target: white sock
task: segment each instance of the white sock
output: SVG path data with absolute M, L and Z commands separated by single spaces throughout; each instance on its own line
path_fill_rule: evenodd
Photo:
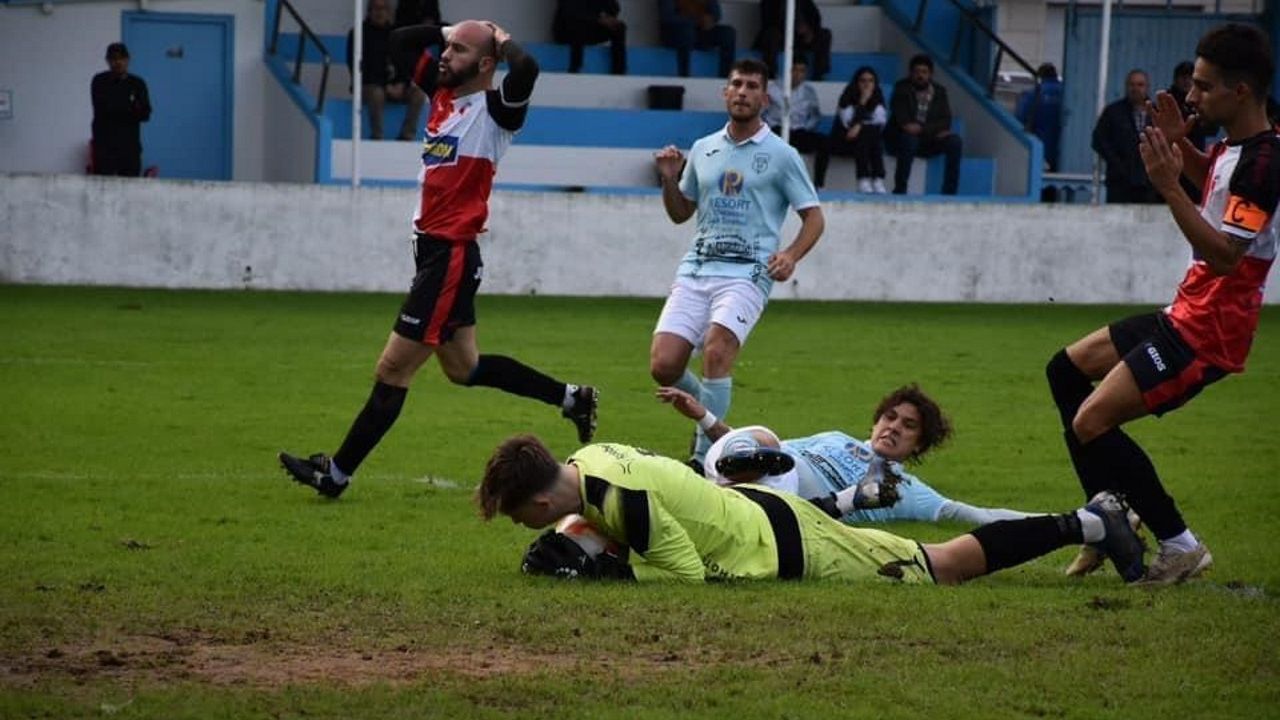
M 1105 524 L 1100 516 L 1082 508 L 1075 512 L 1081 523 L 1083 538 L 1084 543 L 1094 543 L 1103 540 L 1106 536 Z
M 564 399 L 562 401 L 562 409 L 567 410 L 571 410 L 576 401 L 575 396 L 580 387 L 576 385 L 566 383 Z
M 339 484 L 345 484 L 349 481 L 351 476 L 342 470 L 330 459 L 329 469 L 329 473 L 333 480 Z
M 1178 535 L 1160 541 L 1162 548 L 1166 547 L 1181 552 L 1189 552 L 1194 550 L 1200 546 L 1199 540 L 1187 529 Z

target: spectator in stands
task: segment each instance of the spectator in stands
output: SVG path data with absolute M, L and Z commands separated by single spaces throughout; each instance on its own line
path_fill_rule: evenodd
M 611 74 L 622 75 L 627 73 L 626 52 L 626 25 L 619 18 L 621 10 L 618 0 L 558 0 L 553 26 L 553 35 L 555 42 L 570 45 L 569 73 L 580 73 L 583 62 L 583 47 L 609 41 L 611 54 Z
M 830 70 L 832 35 L 830 30 L 822 27 L 821 16 L 814 0 L 795 0 L 794 52 L 812 55 L 813 76 L 815 80 L 822 80 Z M 760 30 L 754 46 L 760 52 L 773 78 L 777 73 L 777 59 L 784 46 L 785 28 L 785 0 L 762 0 Z
M 1056 172 L 1059 165 L 1059 157 L 1063 87 L 1055 66 L 1051 63 L 1044 63 L 1036 70 L 1039 81 L 1038 94 L 1036 88 L 1029 89 L 1019 95 L 1016 110 L 1016 115 L 1023 125 L 1040 139 L 1043 145 L 1044 164 L 1049 172 Z
M 818 95 L 812 83 L 805 82 L 808 71 L 807 62 L 802 58 L 796 57 L 791 68 L 790 124 L 790 144 L 802 153 L 813 153 L 822 158 L 826 153 L 827 138 L 819 129 L 821 114 Z M 769 103 L 763 108 L 762 119 L 776 134 L 780 135 L 785 104 L 782 83 L 768 83 Z M 822 181 L 815 171 L 815 186 L 822 187 Z
M 416 25 L 423 25 L 444 26 L 449 24 L 442 19 L 438 0 L 400 0 L 396 8 L 394 26 L 398 28 Z
M 127 47 L 122 43 L 112 43 L 107 48 L 105 58 L 110 70 L 96 74 L 91 81 L 91 99 L 94 113 L 92 124 L 92 173 L 99 175 L 138 177 L 141 173 L 141 159 L 140 124 L 149 120 L 151 111 L 146 83 L 139 77 L 128 72 L 130 57 Z
M 815 163 L 815 184 L 820 188 L 824 183 L 829 154 L 854 157 L 858 192 L 886 194 L 885 178 L 883 134 L 888 116 L 884 97 L 875 72 L 869 65 L 858 68 L 842 92 L 825 152 L 820 152 Z
M 722 14 L 719 0 L 658 0 L 661 38 L 663 45 L 676 49 L 678 73 L 681 77 L 688 77 L 690 73 L 690 51 L 695 48 L 701 50 L 713 48 L 719 48 L 719 77 L 726 78 L 735 59 L 736 45 L 736 30 L 729 25 L 719 24 Z
M 945 154 L 945 172 L 941 190 L 943 195 L 955 195 L 958 189 L 959 169 L 963 146 L 961 138 L 951 130 L 952 116 L 946 89 L 932 80 L 934 67 L 933 61 L 925 54 L 913 56 L 909 64 L 909 76 L 895 83 L 890 103 L 890 118 L 886 131 L 886 144 L 897 159 L 893 193 L 905 195 L 914 158 Z
M 409 81 L 403 69 L 397 69 L 390 52 L 390 38 L 393 27 L 390 0 L 369 0 L 362 28 L 363 41 L 361 65 L 361 101 L 368 108 L 371 139 L 379 140 L 383 138 L 383 122 L 385 107 L 388 102 L 405 103 L 406 111 L 398 135 L 399 140 L 413 140 L 416 136 L 419 118 L 425 102 L 425 94 Z M 353 71 L 354 57 L 354 29 L 347 35 L 347 67 Z
M 1138 150 L 1139 131 L 1151 125 L 1148 94 L 1149 80 L 1144 70 L 1135 69 L 1126 74 L 1126 96 L 1106 106 L 1096 124 L 1092 136 L 1092 148 L 1106 163 L 1106 184 L 1107 203 L 1160 203 L 1160 197 L 1153 188 L 1148 178 Z

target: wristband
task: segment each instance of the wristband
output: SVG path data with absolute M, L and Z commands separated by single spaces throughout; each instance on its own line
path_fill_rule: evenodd
M 707 411 L 703 417 L 697 421 L 699 428 L 705 432 L 708 431 L 718 423 L 719 419 L 714 414 L 709 411 Z

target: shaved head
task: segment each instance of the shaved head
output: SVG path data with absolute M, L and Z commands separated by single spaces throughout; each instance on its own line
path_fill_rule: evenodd
M 451 28 L 439 65 L 439 81 L 442 86 L 464 93 L 490 87 L 498 61 L 498 52 L 494 26 L 490 23 L 473 20 L 468 20 L 459 23 Z
M 473 20 L 464 20 L 453 27 L 451 39 L 474 48 L 481 54 L 496 57 L 497 49 L 494 40 L 494 31 L 490 25 L 481 21 Z

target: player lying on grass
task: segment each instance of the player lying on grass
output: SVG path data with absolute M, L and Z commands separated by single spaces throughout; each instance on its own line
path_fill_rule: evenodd
M 717 483 L 755 482 L 816 501 L 833 516 L 847 523 L 906 521 L 955 521 L 983 525 L 1001 520 L 1022 519 L 1033 514 L 1006 509 L 978 507 L 948 498 L 903 469 L 903 463 L 918 462 L 931 450 L 945 442 L 951 434 L 951 424 L 935 401 L 913 384 L 896 389 L 884 397 L 873 412 L 870 438 L 865 442 L 840 431 L 828 431 L 806 437 L 783 440 L 765 426 L 753 426 L 734 429 L 718 419 L 691 395 L 677 388 L 659 388 L 657 397 L 682 415 L 698 423 L 714 443 L 708 451 L 704 474 Z M 759 456 L 762 465 L 769 464 L 770 453 L 756 453 L 756 448 L 779 450 L 783 455 L 781 467 L 751 467 L 751 461 L 737 463 L 748 471 L 729 477 L 717 470 L 717 463 L 731 461 L 736 453 Z
M 752 483 L 725 487 L 703 481 L 686 464 L 626 445 L 598 443 L 581 448 L 564 463 L 558 462 L 534 435 L 517 435 L 500 444 L 488 461 L 476 498 L 485 520 L 501 514 L 532 529 L 544 528 L 571 514 L 580 514 L 618 548 L 592 556 L 569 537 L 550 530 L 532 544 L 524 559 L 524 572 L 565 577 L 690 581 L 745 579 L 838 579 L 860 581 L 886 578 L 915 583 L 956 584 L 1031 560 L 1059 548 L 1084 542 L 1093 544 L 1111 558 L 1124 580 L 1135 580 L 1144 573 L 1143 547 L 1129 526 L 1123 508 L 1095 502 L 1073 512 L 995 522 L 941 544 L 923 544 L 879 530 L 846 526 L 803 498 Z

